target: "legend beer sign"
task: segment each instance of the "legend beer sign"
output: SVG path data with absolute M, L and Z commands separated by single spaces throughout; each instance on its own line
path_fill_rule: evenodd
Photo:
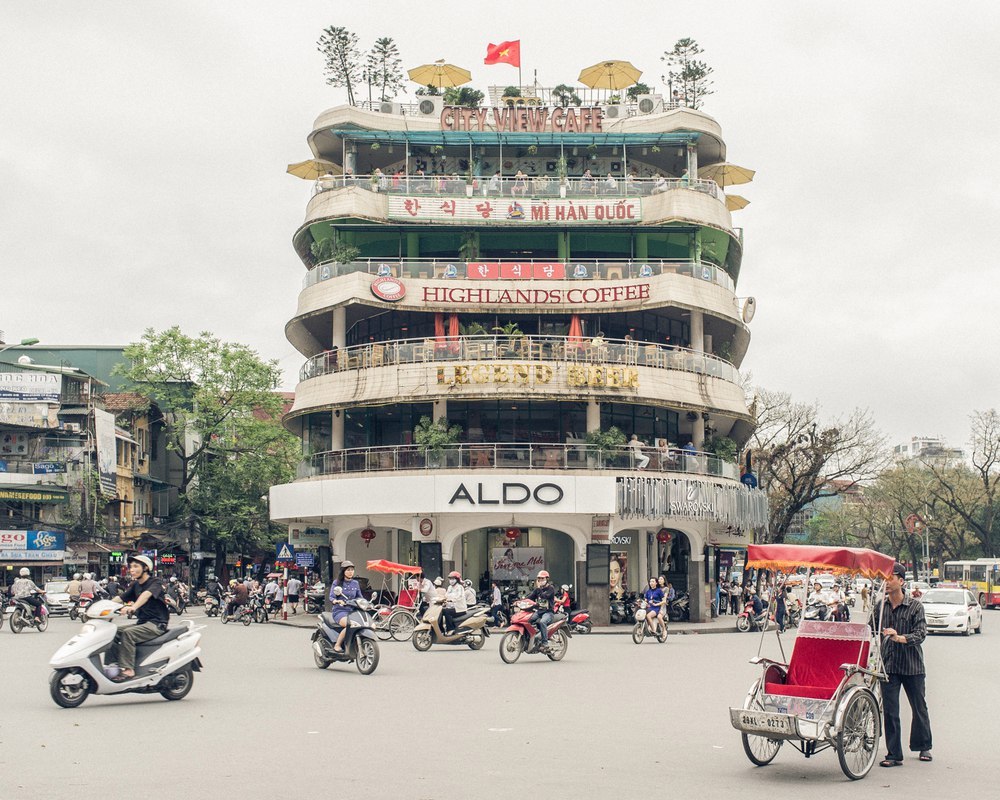
M 442 110 L 440 120 L 442 130 L 470 131 L 584 133 L 601 133 L 604 115 L 603 109 L 599 107 L 557 107 L 553 108 L 516 106 L 510 107 L 469 108 L 446 105 Z

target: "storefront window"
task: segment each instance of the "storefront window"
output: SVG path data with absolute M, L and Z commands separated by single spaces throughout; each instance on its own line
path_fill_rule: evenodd
M 679 444 L 679 414 L 675 411 L 655 407 L 615 403 L 602 403 L 601 408 L 601 429 L 606 430 L 612 426 L 618 427 L 628 438 L 634 433 L 652 447 L 658 438 L 666 438 L 670 443 Z
M 354 448 L 412 444 L 412 432 L 422 416 L 432 416 L 432 404 L 428 403 L 402 404 L 370 408 L 348 409 L 344 412 L 345 421 L 344 426 L 345 448 Z

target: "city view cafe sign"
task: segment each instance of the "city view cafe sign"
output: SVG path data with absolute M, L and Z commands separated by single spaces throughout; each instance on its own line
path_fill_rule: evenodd
M 443 130 L 468 131 L 587 133 L 599 133 L 603 131 L 603 109 L 599 107 L 566 108 L 559 106 L 551 109 L 544 107 L 506 107 L 470 108 L 446 105 L 441 112 L 440 123 Z

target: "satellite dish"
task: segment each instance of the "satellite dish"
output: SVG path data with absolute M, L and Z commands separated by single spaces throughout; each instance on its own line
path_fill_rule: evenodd
M 745 302 L 743 307 L 742 318 L 745 324 L 749 324 L 754 317 L 756 310 L 756 301 L 754 297 L 748 297 Z
M 17 359 L 17 363 L 24 365 L 26 365 L 34 363 L 30 357 L 26 355 L 22 355 Z

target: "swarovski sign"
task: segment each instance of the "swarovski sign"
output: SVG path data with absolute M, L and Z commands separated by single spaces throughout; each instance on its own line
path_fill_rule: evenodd
M 645 518 L 650 519 L 676 517 L 711 521 L 743 528 L 766 528 L 768 520 L 768 505 L 766 492 L 750 489 L 740 484 L 724 485 L 703 480 L 635 477 L 619 477 L 616 486 L 616 504 L 618 515 L 624 518 Z

